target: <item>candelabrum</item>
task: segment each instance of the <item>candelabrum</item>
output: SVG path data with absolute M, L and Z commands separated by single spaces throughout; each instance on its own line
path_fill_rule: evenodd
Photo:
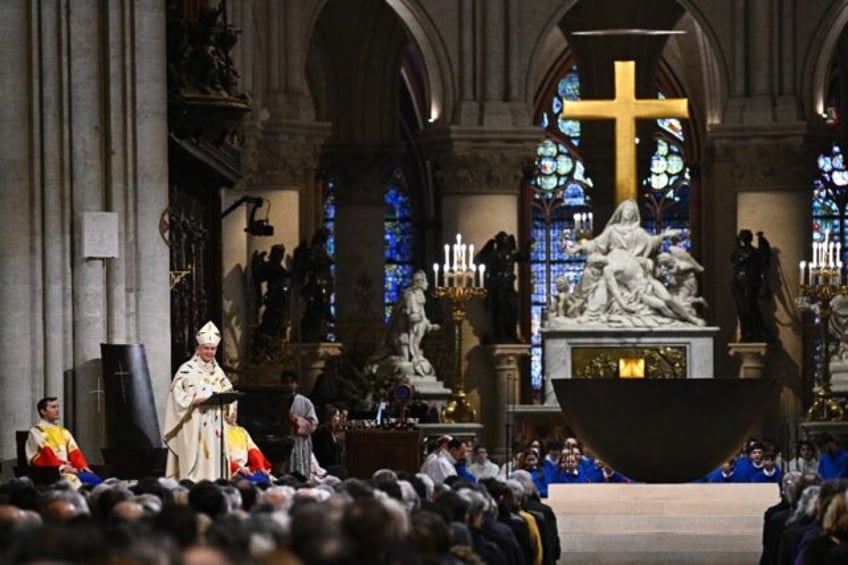
M 834 396 L 831 389 L 829 324 L 832 313 L 831 302 L 836 296 L 848 294 L 848 285 L 842 284 L 841 261 L 825 256 L 817 259 L 818 254 L 814 246 L 814 260 L 808 265 L 803 260 L 800 265 L 801 275 L 800 291 L 802 306 L 814 301 L 817 305 L 821 331 L 821 344 L 823 360 L 821 381 L 814 390 L 814 400 L 807 413 L 807 421 L 827 421 L 842 420 L 845 414 L 842 406 Z M 823 246 L 827 247 L 827 241 Z
M 454 380 L 450 399 L 441 412 L 441 421 L 449 423 L 466 423 L 476 421 L 476 410 L 468 401 L 465 390 L 464 375 L 462 365 L 462 331 L 466 314 L 466 304 L 472 298 L 485 296 L 484 279 L 485 270 L 484 265 L 476 266 L 473 261 L 474 246 L 462 244 L 461 236 L 457 234 L 457 242 L 453 247 L 452 263 L 449 245 L 445 245 L 445 261 L 441 283 L 439 277 L 439 265 L 434 263 L 435 283 L 434 296 L 437 298 L 448 297 L 451 301 L 452 318 L 454 322 Z

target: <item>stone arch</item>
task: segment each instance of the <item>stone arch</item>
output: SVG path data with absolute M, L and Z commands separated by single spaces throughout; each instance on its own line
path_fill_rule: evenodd
M 383 2 L 325 2 L 314 21 L 309 38 L 308 62 L 311 70 L 309 82 L 316 105 L 318 119 L 333 122 L 332 142 L 341 145 L 394 146 L 399 144 L 396 109 L 398 104 L 398 79 L 404 48 L 408 41 L 408 34 L 396 13 Z
M 729 74 L 727 62 L 713 28 L 692 0 L 677 0 L 696 24 L 695 28 L 698 32 L 698 49 L 701 54 L 701 58 L 706 122 L 711 123 L 720 122 L 729 82 Z M 572 0 L 564 3 L 551 13 L 547 26 L 541 30 L 536 43 L 530 55 L 524 82 L 525 93 L 527 101 L 534 101 L 536 94 L 550 79 L 549 70 L 560 63 L 563 50 L 567 44 L 557 25 L 577 1 Z
M 438 31 L 431 20 L 427 18 L 416 0 L 386 0 L 388 5 L 393 9 L 405 26 L 411 39 L 415 42 L 423 58 L 427 89 L 426 95 L 429 102 L 429 120 L 436 121 L 444 118 L 452 122 L 456 102 L 455 97 L 454 73 L 452 73 L 446 48 Z
M 821 115 L 824 111 L 824 101 L 833 53 L 841 35 L 848 23 L 848 0 L 844 0 L 834 5 L 821 17 L 822 25 L 816 26 L 817 31 L 811 39 L 808 51 L 809 55 L 805 60 L 800 74 L 802 82 L 799 92 L 802 96 L 801 104 L 803 116 L 809 118 L 812 114 Z

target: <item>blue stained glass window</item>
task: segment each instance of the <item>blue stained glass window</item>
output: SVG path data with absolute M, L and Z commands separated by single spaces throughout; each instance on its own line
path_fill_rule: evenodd
M 327 174 L 323 173 L 324 181 L 323 225 L 328 231 L 328 236 L 326 246 L 328 254 L 333 261 L 331 265 L 331 271 L 334 281 L 336 276 L 335 259 L 335 222 L 336 216 L 335 193 L 335 183 L 327 178 Z M 336 296 L 334 291 L 330 297 L 330 309 L 333 320 L 336 319 Z M 328 341 L 336 341 L 335 333 L 331 331 L 328 337 Z
M 845 187 L 848 183 L 848 172 L 841 147 L 834 144 L 829 153 L 824 153 L 818 156 L 817 163 L 819 170 L 819 178 L 815 179 L 813 183 L 812 214 L 813 218 L 812 233 L 813 242 L 824 242 L 826 236 L 830 242 L 840 242 L 840 257 L 834 258 L 844 263 L 845 259 L 846 237 L 844 227 L 848 221 L 848 192 Z
M 412 219 L 412 207 L 402 170 L 397 169 L 385 193 L 384 238 L 384 310 L 385 320 L 388 321 L 393 305 L 397 302 L 401 292 L 411 284 L 414 267 L 413 263 L 415 235 Z

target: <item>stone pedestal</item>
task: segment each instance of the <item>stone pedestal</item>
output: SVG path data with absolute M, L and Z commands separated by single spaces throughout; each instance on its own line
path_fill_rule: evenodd
M 738 342 L 728 344 L 729 353 L 733 357 L 739 357 L 741 362 L 738 374 L 738 378 L 758 378 L 762 377 L 765 364 L 764 359 L 768 344 L 764 342 Z
M 829 366 L 831 391 L 843 395 L 848 393 L 848 362 L 840 358 L 831 358 Z
M 488 347 L 494 363 L 494 379 L 489 388 L 494 394 L 482 396 L 483 402 L 481 413 L 481 420 L 485 426 L 484 441 L 493 457 L 500 461 L 506 460 L 510 450 L 509 440 L 514 424 L 508 410 L 509 406 L 516 404 L 520 398 L 521 376 L 519 364 L 521 357 L 530 355 L 530 346 L 526 344 L 495 344 Z
M 607 328 L 574 326 L 567 328 L 543 329 L 545 369 L 550 380 L 573 378 L 618 378 L 622 361 L 642 361 L 644 377 L 677 378 L 713 378 L 713 364 L 714 338 L 719 328 L 711 327 L 681 326 L 654 328 Z
M 297 371 L 300 378 L 298 388 L 299 394 L 310 395 L 319 376 L 323 371 L 329 359 L 340 355 L 342 350 L 342 344 L 333 342 L 320 342 L 318 343 L 297 343 L 291 344 L 297 361 Z

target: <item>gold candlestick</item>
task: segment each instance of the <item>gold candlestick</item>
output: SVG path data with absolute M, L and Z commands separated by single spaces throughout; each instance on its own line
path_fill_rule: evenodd
M 809 284 L 800 284 L 800 293 L 802 297 L 811 298 L 818 300 L 821 331 L 821 341 L 823 356 L 822 379 L 814 390 L 815 396 L 813 403 L 807 413 L 807 421 L 838 421 L 844 419 L 845 411 L 831 391 L 829 322 L 832 314 L 831 303 L 832 299 L 838 295 L 848 294 L 848 286 L 841 284 L 841 267 L 810 267 Z M 802 263 L 802 282 L 804 273 L 804 267 Z
M 478 270 L 473 261 L 473 245 L 466 246 L 461 243 L 461 236 L 457 234 L 457 242 L 454 246 L 453 261 L 451 265 L 448 245 L 445 245 L 445 262 L 443 274 L 443 285 L 439 286 L 439 265 L 434 265 L 436 280 L 434 294 L 435 298 L 448 297 L 451 301 L 452 316 L 454 323 L 454 379 L 451 398 L 441 411 L 441 421 L 448 423 L 467 423 L 476 421 L 477 416 L 475 408 L 468 402 L 465 390 L 464 375 L 462 368 L 462 330 L 466 314 L 466 303 L 472 298 L 486 296 L 486 290 L 483 285 L 485 273 L 482 267 Z

